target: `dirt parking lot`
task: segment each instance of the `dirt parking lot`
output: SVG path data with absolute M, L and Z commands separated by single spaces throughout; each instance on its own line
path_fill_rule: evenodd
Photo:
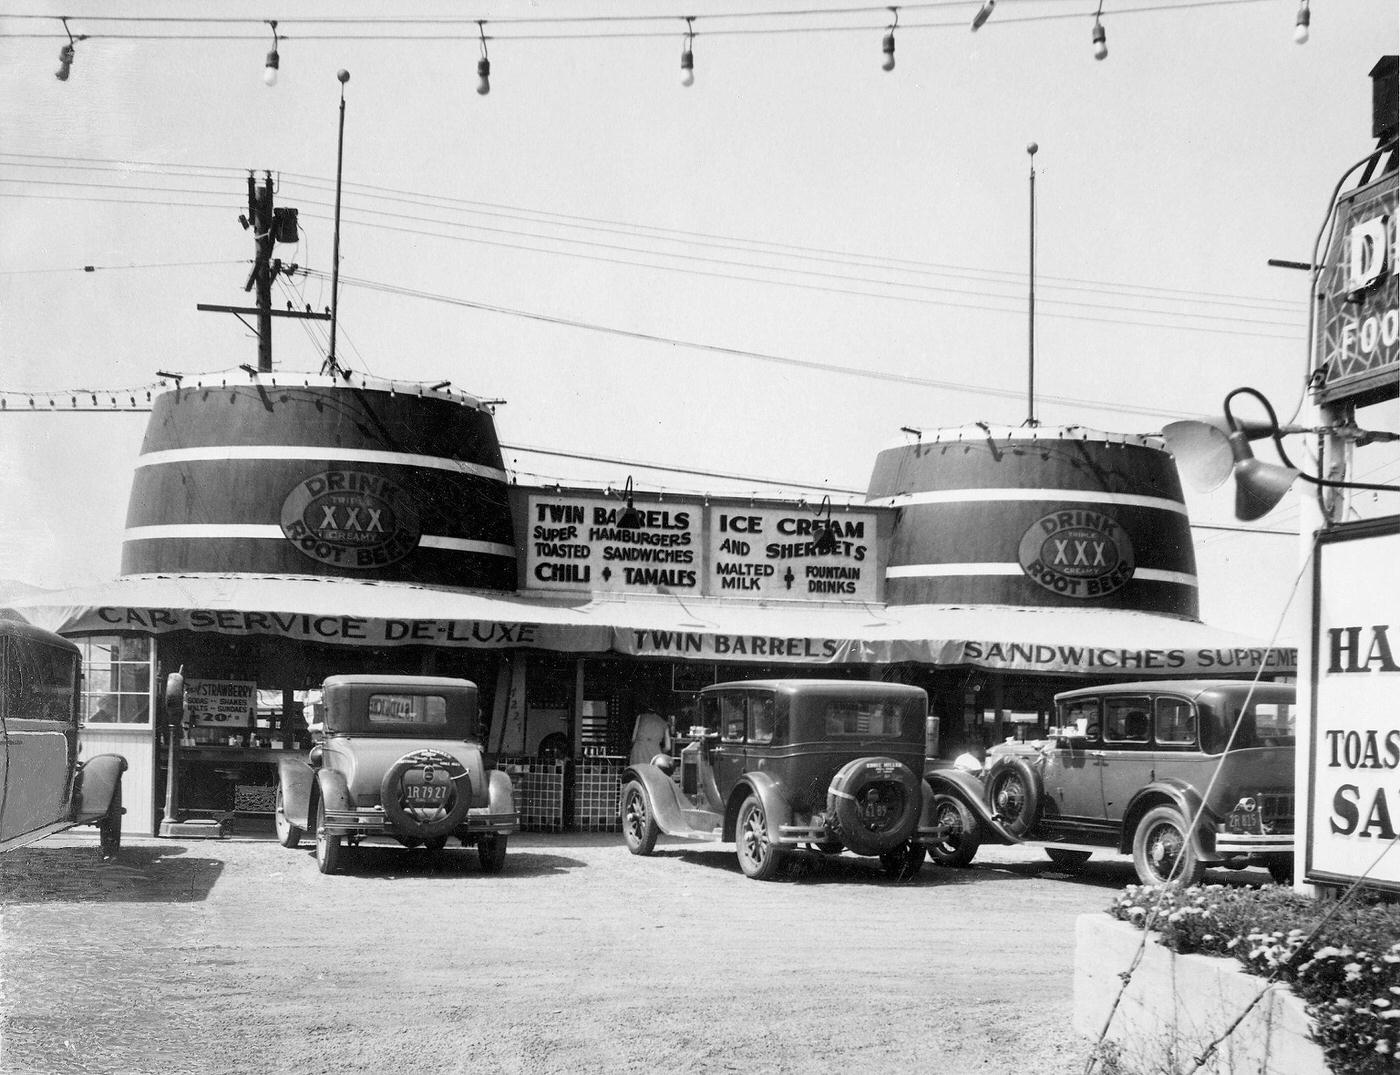
M 0 1069 L 7 1073 L 450 1072 L 811 1072 L 816 1071 L 1081 1072 L 1089 1044 L 1071 1032 L 1073 918 L 1100 909 L 1133 875 L 1125 858 L 1097 860 L 1079 877 L 1060 873 L 1034 848 L 988 848 L 970 870 L 926 869 L 913 884 L 887 882 L 871 859 L 802 857 L 781 881 L 760 884 L 739 874 L 731 846 L 663 840 L 653 858 L 632 857 L 617 834 L 517 835 L 502 875 L 483 876 L 469 850 L 359 849 L 349 875 L 321 876 L 309 847 L 287 851 L 269 838 L 191 841 L 128 838 L 118 861 L 101 863 L 92 837 L 74 831 L 0 857 Z

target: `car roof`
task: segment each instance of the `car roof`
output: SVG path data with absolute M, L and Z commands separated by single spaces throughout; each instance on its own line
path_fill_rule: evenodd
M 762 689 L 794 693 L 800 690 L 841 689 L 856 693 L 887 696 L 893 694 L 923 695 L 927 693 L 921 688 L 905 684 L 839 679 L 809 678 L 767 679 L 728 681 L 704 687 L 706 692 L 724 689 Z
M 449 677 L 402 675 L 344 674 L 327 677 L 323 682 L 323 688 L 364 686 L 389 688 L 400 690 L 413 689 L 476 688 L 476 684 L 466 679 Z
M 78 652 L 79 648 L 75 642 L 48 630 L 32 625 L 24 621 L 9 618 L 0 614 L 0 636 L 8 635 L 13 637 L 42 642 L 73 652 Z
M 1261 696 L 1276 699 L 1285 693 L 1292 698 L 1296 696 L 1296 684 L 1270 681 L 1255 683 L 1249 680 L 1191 679 L 1187 680 L 1155 680 L 1108 684 L 1057 693 L 1054 699 L 1058 702 L 1096 696 L 1123 695 L 1150 693 L 1183 696 L 1193 700 L 1208 695 L 1216 696 L 1229 695 L 1242 696 L 1252 691 Z

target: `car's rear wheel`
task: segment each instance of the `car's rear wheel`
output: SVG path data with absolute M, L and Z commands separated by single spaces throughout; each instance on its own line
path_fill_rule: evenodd
M 326 831 L 324 804 L 318 797 L 316 809 L 316 858 L 319 870 L 323 874 L 335 873 L 342 865 L 345 855 L 345 850 L 342 845 L 342 837 L 337 834 L 331 834 Z
M 841 853 L 844 849 L 844 844 L 838 840 L 827 840 L 807 844 L 807 848 L 824 855 L 833 855 Z
M 302 829 L 289 821 L 286 815 L 283 790 L 279 783 L 275 796 L 274 824 L 278 841 L 284 848 L 297 848 L 304 833 Z
M 624 839 L 629 850 L 633 855 L 645 856 L 652 853 L 660 830 L 647 792 L 640 781 L 628 781 L 623 790 L 621 810 Z
M 508 843 L 508 837 L 503 834 L 492 834 L 479 837 L 477 845 L 480 866 L 482 873 L 493 874 L 500 873 L 505 865 Z
M 891 880 L 903 882 L 912 881 L 921 872 L 926 852 L 923 844 L 911 840 L 892 850 L 881 854 L 880 860 L 883 871 Z
M 1176 808 L 1169 806 L 1158 806 L 1148 811 L 1142 818 L 1135 831 L 1133 847 L 1134 867 L 1142 884 L 1161 884 L 1171 881 L 1179 882 L 1184 888 L 1198 883 L 1204 873 L 1205 867 L 1198 859 L 1190 843 L 1185 820 Z
M 424 848 L 430 852 L 434 852 L 441 851 L 446 845 L 448 838 L 445 836 L 439 837 L 429 838 L 423 841 Z
M 1294 879 L 1294 865 L 1292 857 L 1270 859 L 1267 864 L 1267 868 L 1272 880 L 1279 884 L 1291 884 Z
M 959 868 L 966 866 L 973 860 L 980 845 L 975 819 L 966 805 L 953 796 L 940 794 L 935 796 L 933 807 L 933 820 L 940 833 L 937 838 L 925 844 L 929 857 L 940 866 Z
M 742 804 L 737 818 L 736 831 L 736 853 L 741 870 L 746 876 L 758 880 L 771 880 L 777 875 L 786 857 L 785 851 L 773 845 L 769 840 L 766 813 L 758 796 L 751 796 Z
M 108 808 L 99 825 L 99 846 L 101 859 L 113 859 L 120 850 L 121 845 L 123 808 L 121 783 L 119 779 L 114 788 Z
M 1046 853 L 1053 864 L 1068 872 L 1079 870 L 1091 857 L 1091 852 L 1064 848 L 1046 847 Z

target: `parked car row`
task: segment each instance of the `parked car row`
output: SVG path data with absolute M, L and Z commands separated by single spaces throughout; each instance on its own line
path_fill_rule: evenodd
M 634 855 L 651 855 L 660 835 L 734 843 L 739 867 L 750 879 L 772 879 L 795 849 L 873 856 L 890 878 L 912 879 L 928 858 L 949 867 L 967 866 L 984 843 L 1037 843 L 1062 867 L 1075 868 L 1097 851 L 1130 853 L 1142 882 L 1197 881 L 1206 867 L 1264 866 L 1279 881 L 1291 879 L 1294 831 L 1294 686 L 1219 680 L 1131 683 L 1066 691 L 1055 698 L 1055 723 L 1046 739 L 992 747 L 984 765 L 963 766 L 925 757 L 931 730 L 926 692 L 908 685 L 825 679 L 772 679 L 709 685 L 698 694 L 698 723 L 668 752 L 628 764 L 621 777 L 620 820 L 625 844 Z M 467 680 L 424 676 L 337 675 L 324 680 L 321 704 L 308 716 L 314 744 L 306 755 L 281 758 L 275 805 L 276 836 L 289 849 L 311 836 L 322 873 L 342 870 L 362 843 L 441 849 L 451 838 L 476 851 L 483 872 L 500 872 L 518 819 L 510 777 L 484 759 L 476 686 Z M 104 855 L 120 845 L 122 758 L 112 754 L 78 760 L 78 649 L 58 636 L 10 621 L 0 621 L 3 691 L 0 702 L 0 851 L 75 824 L 97 824 Z M 181 705 L 177 675 L 170 704 Z

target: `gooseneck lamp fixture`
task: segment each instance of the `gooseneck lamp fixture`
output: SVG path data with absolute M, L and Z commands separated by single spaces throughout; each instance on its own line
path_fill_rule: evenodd
M 882 50 L 884 58 L 882 64 L 882 70 L 888 72 L 894 70 L 896 65 L 895 54 L 895 31 L 898 27 L 899 9 L 891 6 L 890 10 L 893 16 L 893 22 L 887 29 L 882 42 Z
M 633 530 L 642 528 L 645 524 L 642 514 L 634 505 L 632 477 L 628 476 L 625 487 L 626 507 L 618 516 L 615 525 L 618 529 Z
M 1106 32 L 1101 22 L 1102 6 L 1102 0 L 1100 0 L 1096 14 L 1092 34 L 1093 51 L 1096 60 L 1102 61 L 1107 57 L 1108 51 L 1106 40 Z
M 817 511 L 817 516 L 821 517 L 823 508 L 825 512 L 825 523 L 820 532 L 815 535 L 814 550 L 818 555 L 829 555 L 835 552 L 837 547 L 837 537 L 831 517 L 831 505 L 829 496 L 823 496 L 822 502 Z
M 1170 451 L 1186 464 L 1187 472 L 1198 474 L 1197 488 L 1208 491 L 1233 474 L 1236 487 L 1235 514 L 1240 521 L 1254 521 L 1271 512 L 1298 478 L 1320 487 L 1400 493 L 1400 486 L 1326 479 L 1304 472 L 1292 464 L 1281 440 L 1285 433 L 1313 431 L 1294 427 L 1280 428 L 1273 406 L 1263 394 L 1249 387 L 1234 388 L 1224 399 L 1224 421 L 1207 420 L 1172 423 L 1162 430 Z M 1240 395 L 1248 395 L 1261 403 L 1268 420 L 1263 423 L 1241 421 L 1234 416 L 1230 403 Z M 1249 441 L 1266 437 L 1272 439 L 1283 465 L 1266 463 L 1254 457 Z M 1348 436 L 1357 443 L 1397 439 L 1397 434 L 1364 431 L 1339 426 L 1329 432 Z M 1221 466 L 1220 435 L 1223 429 L 1229 462 Z M 1205 485 L 1208 480 L 1215 480 L 1215 485 Z
M 263 80 L 266 86 L 271 87 L 275 86 L 277 82 L 280 64 L 280 58 L 278 48 L 280 41 L 277 31 L 277 21 L 271 20 L 269 24 L 273 34 L 273 49 L 267 53 L 263 73 Z
M 59 57 L 59 66 L 55 73 L 55 77 L 60 81 L 67 81 L 71 72 L 71 67 L 75 57 L 75 40 L 67 24 L 66 18 L 62 18 L 63 27 L 69 38 L 69 43 L 61 47 Z
M 484 33 L 484 25 L 483 21 L 478 21 L 481 55 L 477 65 L 478 83 L 476 90 L 477 94 L 484 96 L 490 93 L 490 73 L 491 67 L 488 54 L 486 39 Z
M 1301 0 L 1297 15 L 1294 34 L 1294 42 L 1300 45 L 1308 43 L 1310 35 L 1310 15 L 1309 0 Z
M 693 29 L 693 17 L 686 17 L 687 29 L 684 37 L 681 58 L 681 85 L 688 88 L 694 84 Z
M 996 4 L 996 0 L 986 0 L 975 16 L 971 24 L 971 30 L 975 32 L 981 28 L 987 21 L 993 12 Z

